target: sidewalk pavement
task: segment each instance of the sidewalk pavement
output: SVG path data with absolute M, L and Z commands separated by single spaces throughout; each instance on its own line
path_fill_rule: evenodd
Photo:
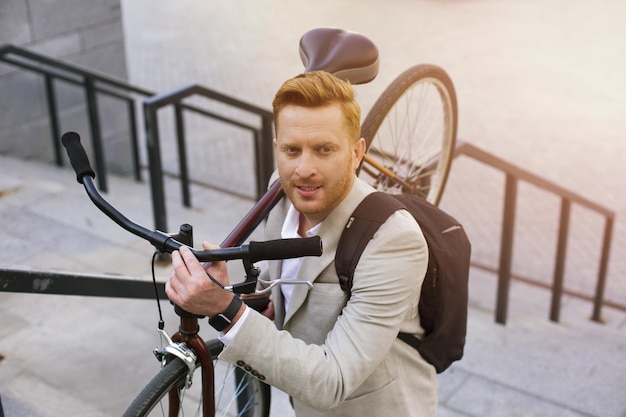
M 307 28 L 329 25 L 365 32 L 379 44 L 383 60 L 377 81 L 357 88 L 365 113 L 388 82 L 407 66 L 424 61 L 444 66 L 455 82 L 460 103 L 459 137 L 617 211 L 606 298 L 623 304 L 626 297 L 626 261 L 619 256 L 626 239 L 626 200 L 622 191 L 626 176 L 623 108 L 625 54 L 616 53 L 623 49 L 625 8 L 620 1 L 610 0 L 598 5 L 582 2 L 490 0 L 475 2 L 391 0 L 384 5 L 359 2 L 286 2 L 245 0 L 217 5 L 186 0 L 154 4 L 145 0 L 122 2 L 131 82 L 162 93 L 193 81 L 267 108 L 279 83 L 301 70 L 297 56 L 297 39 Z M 494 323 L 495 275 L 473 267 L 470 278 L 470 311 L 466 355 L 440 378 L 440 417 L 558 416 L 626 417 L 626 316 L 621 310 L 603 309 L 604 324 L 590 323 L 591 304 L 565 296 L 559 324 L 547 321 L 550 292 L 515 281 L 511 288 L 507 325 Z M 7 416 L 118 416 L 157 368 L 150 351 L 157 343 L 155 302 L 149 301 L 0 293 L 0 396 Z M 0 264 L 148 278 L 151 247 L 122 231 L 94 209 L 69 170 L 0 156 Z M 463 157 L 456 161 L 442 205 L 464 224 L 473 243 L 473 258 L 482 263 L 497 266 L 502 198 L 502 175 Z M 515 240 L 514 271 L 550 283 L 553 266 L 559 200 L 531 187 L 521 186 Z M 193 209 L 181 209 L 176 184 L 168 183 L 168 219 L 170 226 L 185 222 L 194 224 L 196 238 L 220 242 L 251 205 L 253 201 L 209 190 L 194 190 Z M 591 213 L 574 209 L 565 287 L 591 294 L 594 289 L 602 221 Z M 108 198 L 132 219 L 152 222 L 148 186 L 112 177 Z M 284 396 L 275 391 L 272 416 L 293 415 Z M 165 267 L 156 272 L 164 280 L 168 272 Z

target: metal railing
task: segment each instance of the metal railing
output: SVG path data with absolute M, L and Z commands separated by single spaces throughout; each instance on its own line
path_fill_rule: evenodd
M 175 110 L 176 128 L 181 186 L 184 206 L 190 206 L 190 185 L 186 152 L 185 128 L 183 120 L 183 111 L 190 111 L 223 123 L 250 131 L 253 138 L 257 199 L 264 193 L 273 170 L 272 129 L 273 117 L 271 112 L 198 85 L 191 85 L 158 96 L 153 92 L 129 84 L 123 81 L 74 64 L 70 64 L 12 45 L 0 45 L 0 61 L 38 74 L 43 78 L 55 160 L 58 166 L 64 166 L 64 159 L 60 141 L 60 115 L 57 107 L 56 82 L 63 81 L 83 88 L 93 151 L 93 162 L 99 189 L 104 192 L 108 191 L 107 176 L 97 96 L 101 94 L 123 101 L 128 109 L 129 130 L 135 179 L 140 182 L 142 166 L 139 155 L 139 130 L 137 122 L 143 117 L 146 131 L 146 139 L 153 205 L 155 227 L 159 230 L 167 231 L 166 210 L 163 182 L 164 171 L 162 164 L 158 126 L 158 109 L 171 105 Z M 181 102 L 186 98 L 193 96 L 205 97 L 239 110 L 243 110 L 261 118 L 260 126 L 253 125 L 230 118 Z M 143 115 L 137 115 L 136 108 L 137 101 L 142 102 Z
M 604 302 L 604 295 L 613 230 L 615 213 L 608 209 L 530 172 L 518 167 L 479 148 L 466 142 L 459 141 L 455 151 L 455 157 L 465 155 L 503 172 L 506 176 L 505 185 L 502 232 L 500 247 L 499 267 L 497 269 L 498 279 L 495 318 L 496 322 L 506 324 L 510 283 L 513 277 L 512 268 L 514 230 L 516 216 L 517 187 L 519 180 L 524 181 L 561 197 L 558 238 L 553 283 L 549 286 L 534 280 L 524 279 L 527 283 L 551 289 L 552 293 L 549 319 L 558 323 L 560 314 L 561 300 L 564 293 L 575 297 L 592 301 L 593 305 L 592 320 L 601 322 L 601 309 Z M 593 298 L 571 291 L 564 290 L 564 281 L 565 263 L 571 211 L 572 204 L 577 204 L 596 212 L 605 218 L 605 224 L 595 292 Z M 626 310 L 626 307 L 613 304 L 614 307 Z M 482 265 L 473 264 L 477 267 L 486 268 Z
M 174 107 L 177 151 L 180 171 L 179 173 L 183 205 L 187 207 L 191 207 L 190 180 L 187 157 L 187 149 L 186 131 L 184 122 L 183 111 L 189 111 L 249 131 L 252 138 L 252 145 L 255 151 L 256 192 L 258 200 L 266 192 L 267 185 L 273 170 L 273 151 L 272 138 L 273 116 L 272 112 L 266 110 L 221 94 L 198 85 L 190 85 L 174 91 L 149 98 L 144 101 L 144 112 L 146 123 L 146 131 L 154 217 L 157 230 L 167 231 L 166 204 L 164 190 L 158 115 L 159 109 L 169 106 Z M 250 113 L 260 118 L 260 124 L 245 123 L 192 105 L 184 104 L 183 100 L 194 96 L 208 98 L 218 102 Z
M 50 120 L 50 126 L 57 165 L 63 165 L 60 139 L 58 110 L 56 104 L 55 82 L 59 80 L 80 86 L 84 88 L 99 189 L 107 191 L 106 173 L 97 100 L 97 94 L 104 94 L 124 101 L 128 108 L 136 180 L 141 180 L 138 146 L 136 115 L 132 94 L 145 97 L 143 108 L 145 122 L 155 226 L 158 230 L 167 231 L 166 212 L 158 121 L 158 110 L 166 106 L 174 106 L 183 205 L 191 205 L 190 184 L 186 154 L 186 140 L 183 111 L 190 111 L 252 132 L 256 170 L 256 189 L 258 198 L 264 193 L 273 169 L 272 140 L 272 114 L 268 111 L 197 85 L 191 85 L 169 93 L 157 95 L 124 82 L 72 64 L 67 64 L 12 45 L 2 45 L 0 49 L 0 62 L 8 63 L 39 74 L 43 77 Z M 583 197 L 503 160 L 468 143 L 459 142 L 455 151 L 455 156 L 466 155 L 499 170 L 506 174 L 502 232 L 499 265 L 496 271 L 498 275 L 498 284 L 495 316 L 497 322 L 504 324 L 507 317 L 509 292 L 511 279 L 516 278 L 512 272 L 513 241 L 516 212 L 517 187 L 519 180 L 528 182 L 561 197 L 558 240 L 553 281 L 551 286 L 552 296 L 550 311 L 550 320 L 559 321 L 561 298 L 564 293 L 593 301 L 592 321 L 600 321 L 606 283 L 609 256 L 613 231 L 615 213 Z M 592 298 L 564 289 L 564 272 L 571 208 L 572 204 L 578 204 L 598 213 L 606 219 L 595 294 Z M 247 111 L 261 118 L 261 125 L 251 125 L 181 102 L 192 95 L 208 98 Z M 45 273 L 33 271 L 16 275 L 10 270 L 0 270 L 0 279 L 6 280 L 12 274 L 30 283 L 20 289 L 31 293 L 33 283 L 41 279 L 47 279 Z M 85 295 L 106 294 L 98 284 L 88 285 L 92 290 L 85 290 Z M 530 284 L 547 287 L 541 282 L 525 279 Z M 65 278 L 58 278 L 55 274 L 55 280 L 69 280 L 73 275 L 65 274 Z M 626 311 L 626 307 L 612 303 L 613 307 Z M 82 276 L 78 281 L 97 283 Z M 72 291 L 67 285 L 63 291 Z M 473 264 L 482 268 L 486 266 Z
M 155 93 L 133 86 L 123 81 L 74 64 L 70 64 L 12 45 L 1 45 L 0 50 L 0 61 L 40 75 L 44 83 L 46 104 L 49 116 L 50 130 L 55 162 L 59 166 L 64 166 L 64 159 L 61 145 L 60 118 L 57 102 L 56 83 L 60 81 L 81 87 L 84 92 L 95 169 L 99 188 L 104 192 L 108 191 L 108 187 L 102 137 L 102 128 L 100 122 L 100 112 L 97 99 L 100 94 L 117 99 L 123 102 L 127 107 L 134 174 L 136 180 L 140 181 L 141 177 L 136 106 L 134 95 L 142 97 L 151 96 Z
M 0 292 L 7 292 L 64 295 L 90 296 L 141 299 L 153 299 L 157 297 L 161 299 L 167 299 L 165 292 L 165 284 L 161 282 L 154 283 L 149 281 L 142 281 L 135 278 L 127 277 L 87 274 L 79 274 L 67 272 L 34 270 L 29 268 L 11 267 L 0 266 Z

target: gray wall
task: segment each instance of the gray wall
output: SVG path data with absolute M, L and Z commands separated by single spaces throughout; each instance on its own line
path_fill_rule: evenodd
M 0 0 L 0 44 L 13 44 L 44 55 L 86 67 L 126 80 L 127 71 L 120 0 Z M 54 161 L 43 79 L 31 71 L 19 70 L 14 66 L 0 63 L 0 152 L 25 158 L 33 158 Z M 125 112 L 119 104 L 110 99 L 100 98 L 98 102 L 100 107 L 108 164 L 112 170 L 123 171 L 128 169 L 129 147 Z M 72 130 L 78 131 L 88 142 L 89 134 L 85 106 L 84 93 L 76 87 L 63 82 L 54 82 L 58 95 L 57 101 L 61 115 L 61 132 Z

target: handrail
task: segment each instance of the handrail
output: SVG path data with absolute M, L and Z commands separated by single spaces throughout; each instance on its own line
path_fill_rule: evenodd
M 191 111 L 213 119 L 250 131 L 252 135 L 255 152 L 256 178 L 256 188 L 257 198 L 261 198 L 266 191 L 267 185 L 273 170 L 273 153 L 272 138 L 273 114 L 269 111 L 211 90 L 196 84 L 191 84 L 170 92 L 151 97 L 144 101 L 144 111 L 153 203 L 153 209 L 156 230 L 167 230 L 166 206 L 165 201 L 161 155 L 157 113 L 161 108 L 174 105 L 175 113 L 176 135 L 180 172 L 182 198 L 184 206 L 190 207 L 191 203 L 189 174 L 186 156 L 186 140 L 183 116 L 183 110 Z M 185 104 L 181 101 L 193 96 L 199 96 L 211 99 L 246 111 L 261 118 L 260 127 L 237 121 L 197 107 Z
M 98 185 L 103 192 L 107 189 L 96 93 L 103 94 L 125 101 L 128 107 L 136 179 L 141 181 L 135 109 L 133 99 L 127 96 L 134 94 L 145 97 L 144 108 L 154 213 L 156 229 L 167 230 L 157 116 L 158 109 L 167 105 L 174 105 L 176 112 L 177 137 L 181 170 L 181 183 L 184 204 L 190 206 L 189 181 L 185 156 L 185 143 L 182 110 L 191 111 L 253 132 L 257 173 L 257 195 L 262 196 L 273 169 L 272 140 L 272 114 L 268 111 L 197 85 L 189 85 L 165 94 L 157 95 L 147 90 L 133 86 L 124 81 L 75 64 L 68 64 L 16 46 L 5 44 L 0 46 L 0 61 L 40 74 L 44 79 L 53 143 L 57 165 L 64 165 L 60 145 L 59 117 L 57 109 L 54 82 L 58 80 L 83 87 L 85 91 Z M 517 186 L 519 179 L 561 196 L 561 209 L 559 223 L 559 232 L 551 301 L 550 320 L 558 322 L 562 293 L 568 293 L 583 298 L 580 294 L 569 292 L 563 288 L 564 269 L 571 205 L 578 204 L 600 214 L 605 217 L 604 236 L 595 293 L 592 320 L 600 321 L 604 295 L 615 216 L 614 212 L 579 195 L 497 157 L 469 143 L 458 141 L 454 156 L 466 155 L 504 172 L 506 176 L 502 233 L 500 252 L 496 321 L 502 324 L 506 322 L 510 281 L 513 277 L 511 267 Z M 261 127 L 253 126 L 183 103 L 182 99 L 198 94 L 244 110 L 261 117 Z M 538 285 L 544 285 L 530 280 L 525 280 Z M 625 306 L 616 306 L 625 310 Z
M 552 296 L 550 312 L 550 320 L 558 323 L 561 299 L 564 292 L 580 298 L 586 298 L 580 294 L 564 291 L 563 284 L 564 280 L 565 262 L 571 207 L 572 203 L 578 204 L 600 214 L 605 217 L 604 235 L 593 306 L 592 320 L 600 322 L 608 267 L 608 263 L 613 231 L 615 212 L 569 190 L 568 190 L 466 142 L 458 141 L 453 157 L 466 155 L 501 171 L 506 174 L 502 232 L 498 273 L 498 284 L 496 306 L 496 322 L 506 324 L 509 288 L 512 277 L 512 262 L 513 238 L 517 192 L 517 184 L 520 179 L 561 197 L 561 205 L 556 260 L 552 288 Z M 545 286 L 531 280 L 524 281 L 536 285 Z M 474 264 L 479 267 L 485 267 Z
M 131 85 L 125 81 L 77 64 L 70 64 L 11 44 L 4 44 L 0 46 L 0 54 L 6 62 L 36 71 L 38 71 L 59 77 L 63 77 L 62 73 L 57 74 L 53 74 L 41 68 L 30 66 L 25 63 L 7 58 L 6 55 L 12 54 L 35 61 L 40 64 L 48 65 L 50 67 L 81 76 L 87 75 L 94 80 L 116 88 L 146 96 L 152 96 L 154 93 L 148 90 Z M 65 78 L 66 81 L 70 79 Z
M 58 166 L 64 166 L 60 141 L 61 133 L 59 129 L 60 123 L 56 101 L 55 81 L 59 80 L 70 84 L 82 86 L 84 90 L 88 116 L 88 121 L 94 153 L 94 165 L 97 175 L 98 186 L 104 192 L 108 189 L 98 105 L 96 93 L 103 94 L 124 101 L 127 107 L 130 129 L 133 165 L 136 180 L 141 181 L 141 172 L 139 158 L 138 131 L 135 110 L 135 104 L 129 94 L 137 94 L 141 96 L 150 96 L 154 94 L 150 91 L 133 86 L 124 81 L 81 66 L 76 64 L 69 64 L 23 48 L 8 44 L 0 45 L 0 62 L 4 62 L 41 75 L 45 83 L 45 89 L 55 161 Z
M 153 299 L 158 295 L 159 299 L 167 299 L 165 292 L 165 284 L 161 282 L 154 283 L 129 277 L 73 273 L 60 271 L 45 271 L 22 267 L 10 267 L 0 266 L 0 292 L 26 293 L 87 296 L 144 299 Z
M 134 94 L 145 100 L 142 107 L 145 124 L 154 215 L 156 228 L 160 230 L 167 230 L 163 182 L 157 118 L 157 109 L 167 105 L 174 105 L 176 112 L 177 134 L 181 172 L 181 184 L 184 205 L 190 206 L 189 181 L 185 151 L 184 128 L 182 120 L 182 111 L 190 111 L 252 132 L 254 139 L 254 153 L 256 169 L 256 193 L 259 198 L 265 190 L 273 169 L 272 132 L 273 117 L 271 112 L 198 85 L 186 86 L 168 93 L 158 95 L 148 90 L 134 86 L 124 81 L 78 65 L 66 63 L 23 48 L 8 44 L 0 45 L 0 61 L 41 75 L 45 83 L 45 89 L 55 161 L 58 166 L 65 165 L 60 140 L 61 135 L 59 115 L 56 102 L 55 80 L 83 87 L 84 91 L 93 151 L 94 166 L 99 189 L 105 193 L 108 189 L 98 105 L 97 94 L 102 94 L 125 101 L 128 108 L 128 112 L 135 179 L 141 182 L 141 164 L 139 158 L 138 130 Z M 182 103 L 183 99 L 192 95 L 198 95 L 212 99 L 259 116 L 261 120 L 261 127 L 254 126 L 204 110 L 198 107 Z

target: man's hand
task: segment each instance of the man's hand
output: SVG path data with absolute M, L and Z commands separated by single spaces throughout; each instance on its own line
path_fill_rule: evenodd
M 270 299 L 266 308 L 262 311 L 261 312 L 262 315 L 270 319 L 270 320 L 274 320 L 275 316 L 275 311 L 272 299 L 271 300 L 271 296 Z
M 215 284 L 207 275 L 208 273 L 223 285 L 229 285 L 229 280 L 226 262 L 213 262 L 207 271 L 187 247 L 181 247 L 180 250 L 172 253 L 173 270 L 165 288 L 167 295 L 171 301 L 185 310 L 195 314 L 212 317 L 224 311 L 232 300 L 234 295 Z M 218 248 L 203 241 L 203 247 L 206 250 Z

